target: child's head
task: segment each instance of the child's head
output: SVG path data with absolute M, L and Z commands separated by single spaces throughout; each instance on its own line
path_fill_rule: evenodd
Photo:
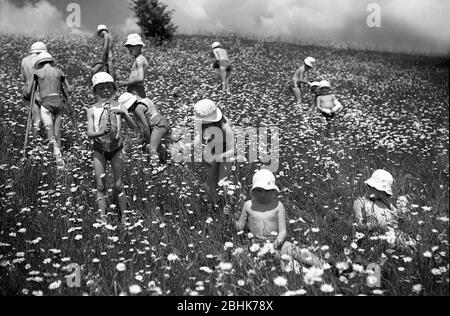
M 132 56 L 138 56 L 142 53 L 142 49 L 145 45 L 142 40 L 141 36 L 138 34 L 129 34 L 127 38 L 125 45 L 129 51 Z
M 221 43 L 219 42 L 214 42 L 211 46 L 213 50 L 217 48 L 221 47 Z
M 221 110 L 219 109 L 214 101 L 208 99 L 204 99 L 196 103 L 194 107 L 195 122 L 201 122 L 202 125 L 208 125 L 206 124 L 216 123 L 222 120 L 223 114 Z
M 321 93 L 326 93 L 330 92 L 331 88 L 331 86 L 330 82 L 326 80 L 321 80 L 319 84 L 318 89 Z
M 47 48 L 46 45 L 42 42 L 34 42 L 36 43 L 32 44 L 30 51 L 30 53 L 35 54 L 39 54 L 45 52 L 47 52 Z
M 117 91 L 117 87 L 112 76 L 105 72 L 101 72 L 96 74 L 95 74 L 92 79 L 93 87 L 94 94 L 100 99 L 105 100 L 110 99 L 114 96 Z
M 137 102 L 138 101 L 138 97 L 136 95 L 127 92 L 121 95 L 118 100 L 119 104 L 124 107 L 129 111 L 132 109 Z
M 304 61 L 305 66 L 309 68 L 310 69 L 311 69 L 315 67 L 316 60 L 312 57 L 307 57 Z
M 392 175 L 388 172 L 384 170 L 378 170 L 373 173 L 371 178 L 365 182 L 368 188 L 368 192 L 371 199 L 375 200 L 380 199 L 384 199 L 393 196 L 392 188 L 394 181 Z
M 279 192 L 279 188 L 275 185 L 275 177 L 272 172 L 266 169 L 262 169 L 255 174 L 253 178 L 252 184 L 252 188 L 251 192 L 254 199 L 255 199 L 260 203 L 264 204 L 269 203 L 274 199 Z
M 105 25 L 98 25 L 97 30 L 97 35 L 101 37 L 104 36 L 105 33 L 109 32 L 107 26 Z
M 37 56 L 35 61 L 34 68 L 37 69 L 44 67 L 46 64 L 50 64 L 52 65 L 54 64 L 54 60 L 52 56 L 47 52 L 43 52 L 38 55 Z
M 315 94 L 316 93 L 318 92 L 318 89 L 320 85 L 320 82 L 316 81 L 315 81 L 311 83 L 310 87 L 311 93 Z

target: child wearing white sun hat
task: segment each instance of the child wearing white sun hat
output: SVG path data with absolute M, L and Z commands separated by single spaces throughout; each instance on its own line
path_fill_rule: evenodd
M 211 45 L 212 51 L 212 56 L 214 57 L 215 61 L 212 68 L 218 69 L 222 82 L 222 90 L 230 93 L 230 81 L 232 69 L 231 63 L 226 50 L 222 48 L 221 42 L 215 42 Z
M 297 102 L 297 106 L 301 106 L 302 102 L 302 85 L 306 85 L 309 84 L 308 78 L 308 74 L 314 70 L 316 63 L 316 59 L 312 57 L 308 57 L 304 59 L 304 60 L 301 66 L 297 69 L 289 86 L 291 90 L 294 94 Z
M 97 26 L 97 36 L 102 39 L 103 39 L 102 52 L 101 60 L 95 63 L 91 68 L 93 74 L 100 72 L 106 72 L 114 77 L 113 60 L 113 53 L 114 45 L 113 38 L 107 26 L 102 24 Z
M 276 184 L 276 179 L 273 173 L 265 168 L 257 172 L 253 177 L 251 194 L 252 198 L 244 204 L 239 220 L 236 224 L 237 231 L 243 231 L 246 227 L 253 236 L 253 242 L 260 241 L 267 243 L 273 243 L 273 248 L 274 252 L 278 257 L 287 256 L 307 266 L 322 266 L 322 261 L 306 249 L 302 249 L 287 241 L 287 226 L 285 206 L 278 199 L 278 195 L 280 191 Z
M 366 196 L 358 198 L 354 203 L 353 207 L 356 220 L 357 227 L 363 231 L 367 231 L 373 240 L 386 240 L 390 246 L 397 246 L 403 249 L 415 249 L 416 242 L 405 233 L 399 229 L 399 220 L 401 215 L 391 201 L 393 193 L 394 178 L 390 173 L 381 169 L 375 171 L 369 179 L 365 183 L 368 190 Z M 368 242 L 368 237 L 364 237 L 357 242 L 360 246 Z M 404 197 L 400 196 L 398 201 L 402 202 Z
M 127 92 L 137 95 L 142 98 L 146 98 L 146 94 L 144 82 L 145 82 L 145 74 L 148 68 L 149 68 L 149 64 L 146 58 L 142 53 L 142 50 L 145 45 L 140 35 L 135 33 L 128 35 L 127 40 L 124 45 L 128 49 L 130 54 L 134 59 L 134 63 L 133 63 L 129 77 L 127 81 L 119 81 L 118 88 L 127 86 Z
M 87 112 L 87 135 L 89 139 L 93 140 L 93 148 L 92 157 L 96 181 L 97 201 L 101 222 L 107 224 L 107 215 L 106 211 L 107 207 L 106 199 L 108 190 L 106 183 L 106 174 L 108 160 L 111 164 L 111 168 L 114 178 L 114 192 L 117 196 L 121 213 L 118 215 L 125 224 L 125 216 L 128 206 L 128 200 L 125 194 L 123 178 L 124 166 L 123 142 L 122 131 L 122 119 L 126 122 L 131 129 L 136 129 L 137 127 L 124 106 L 113 99 L 117 92 L 117 87 L 112 76 L 104 71 L 96 74 L 92 77 L 93 91 L 98 100 Z
M 376 170 L 371 177 L 365 183 L 368 189 L 366 196 L 360 198 L 354 202 L 354 210 L 358 225 L 370 229 L 374 229 L 379 228 L 385 230 L 389 226 L 396 226 L 397 224 L 396 215 L 397 211 L 395 207 L 391 202 L 390 199 L 393 194 L 392 187 L 394 183 L 394 179 L 390 173 L 384 170 Z
M 195 103 L 194 110 L 195 124 L 200 127 L 201 133 L 195 134 L 194 149 L 198 148 L 202 148 L 203 139 L 206 138 L 207 146 L 211 150 L 203 152 L 203 162 L 206 162 L 208 166 L 208 183 L 210 191 L 210 195 L 213 203 L 217 206 L 219 198 L 217 192 L 219 181 L 228 177 L 232 166 L 232 161 L 234 160 L 235 146 L 234 134 L 231 122 L 223 113 L 213 100 L 205 99 Z

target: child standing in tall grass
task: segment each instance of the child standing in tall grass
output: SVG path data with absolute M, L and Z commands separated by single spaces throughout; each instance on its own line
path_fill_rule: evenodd
M 222 48 L 221 42 L 214 42 L 212 45 L 212 55 L 215 59 L 213 66 L 214 68 L 219 70 L 220 75 L 222 82 L 222 90 L 226 92 L 230 92 L 230 83 L 232 68 L 231 63 L 226 50 Z
M 110 160 L 115 183 L 114 190 L 117 195 L 120 209 L 120 217 L 125 224 L 125 215 L 128 205 L 128 201 L 124 189 L 124 184 L 122 179 L 124 167 L 123 143 L 123 139 L 121 135 L 121 123 L 124 118 L 130 128 L 136 129 L 137 127 L 125 108 L 119 105 L 113 98 L 117 91 L 117 87 L 112 76 L 107 73 L 101 72 L 93 76 L 92 80 L 94 93 L 98 99 L 97 103 L 90 108 L 87 113 L 88 124 L 87 129 L 87 134 L 89 138 L 94 140 L 93 147 L 93 165 L 95 173 L 97 188 L 97 201 L 101 216 L 101 221 L 106 224 L 107 223 L 106 212 L 106 194 L 107 190 L 106 181 L 106 164 Z
M 287 241 L 287 233 L 286 212 L 283 204 L 279 201 L 277 197 L 279 190 L 275 183 L 275 176 L 268 170 L 264 169 L 259 171 L 254 175 L 251 193 L 252 199 L 245 203 L 239 220 L 236 224 L 237 231 L 242 231 L 247 227 L 256 240 L 260 240 L 266 242 L 272 242 L 278 256 L 287 255 L 301 263 L 308 266 L 322 267 L 322 263 L 320 259 L 310 252 L 302 249 Z

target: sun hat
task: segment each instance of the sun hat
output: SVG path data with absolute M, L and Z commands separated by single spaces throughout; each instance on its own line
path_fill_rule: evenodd
M 331 88 L 331 84 L 330 82 L 326 80 L 322 80 L 319 84 L 319 88 Z
M 217 48 L 221 46 L 221 43 L 219 42 L 215 42 L 211 45 L 212 49 L 213 49 Z
M 391 196 L 393 195 L 392 188 L 394 181 L 394 179 L 392 175 L 388 172 L 384 170 L 376 170 L 373 174 L 371 178 L 365 182 L 366 185 L 370 187 L 375 188 L 376 190 L 384 192 Z
M 47 52 L 42 52 L 36 57 L 34 67 L 37 68 L 37 66 L 45 62 L 54 62 L 54 60 L 52 56 Z
M 116 83 L 111 75 L 105 72 L 99 72 L 92 77 L 92 81 L 93 87 L 94 88 L 98 85 L 104 83 L 113 83 L 116 89 L 117 89 Z
M 32 44 L 30 51 L 32 53 L 38 53 L 47 52 L 47 48 L 45 44 L 42 42 L 34 42 L 36 43 Z
M 109 31 L 106 25 L 100 24 L 102 25 L 98 25 L 97 29 L 97 33 L 99 33 L 104 30 L 107 31 Z
M 142 46 L 144 47 L 145 45 L 140 35 L 136 33 L 128 35 L 126 43 L 123 45 L 128 46 Z
M 315 81 L 311 83 L 310 86 L 311 87 L 319 87 L 320 86 L 320 82 L 316 81 Z
M 259 188 L 263 189 L 267 191 L 271 190 L 275 190 L 279 193 L 279 189 L 275 184 L 275 177 L 273 173 L 269 170 L 267 169 L 263 169 L 259 171 L 253 176 L 252 187 L 252 191 L 257 188 Z
M 137 97 L 133 94 L 127 92 L 127 93 L 122 94 L 119 98 L 118 101 L 120 105 L 125 107 L 128 111 L 130 109 L 137 100 Z
M 208 99 L 204 99 L 196 103 L 194 107 L 194 111 L 195 119 L 198 121 L 200 121 L 208 123 L 213 123 L 218 122 L 223 118 L 223 114 L 221 110 L 219 109 L 214 101 Z
M 312 57 L 307 57 L 304 61 L 305 64 L 310 67 L 314 67 L 316 60 Z

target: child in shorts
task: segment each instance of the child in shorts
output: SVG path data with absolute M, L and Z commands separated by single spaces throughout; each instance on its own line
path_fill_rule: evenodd
M 130 34 L 127 39 L 125 46 L 129 51 L 129 52 L 134 59 L 134 62 L 132 66 L 128 81 L 120 81 L 118 84 L 118 88 L 127 86 L 127 92 L 134 94 L 142 98 L 146 98 L 146 93 L 144 84 L 145 78 L 145 73 L 149 66 L 149 64 L 145 56 L 142 55 L 142 50 L 145 45 L 142 40 L 141 36 L 138 34 Z
M 329 123 L 343 108 L 342 104 L 337 100 L 335 95 L 331 91 L 331 85 L 328 81 L 324 80 L 320 82 L 318 89 L 318 95 L 316 99 L 316 107 L 322 114 Z
M 219 70 L 220 75 L 222 83 L 222 90 L 225 92 L 230 92 L 230 81 L 232 69 L 231 63 L 226 50 L 222 48 L 221 43 L 217 42 L 212 44 L 212 54 L 215 59 L 215 63 L 213 65 L 214 68 Z
M 62 70 L 55 67 L 53 58 L 48 52 L 43 52 L 36 57 L 34 76 L 36 84 L 36 88 L 40 95 L 41 101 L 40 115 L 43 123 L 46 128 L 49 141 L 53 145 L 54 155 L 57 161 L 58 166 L 63 166 L 64 162 L 61 151 L 61 134 L 62 116 L 65 110 L 66 105 L 69 110 L 69 114 L 73 116 L 73 109 L 66 101 L 69 97 L 69 85 L 66 77 Z M 32 93 L 33 82 L 31 80 L 27 90 Z
M 123 139 L 121 135 L 122 119 L 125 120 L 130 128 L 136 129 L 137 127 L 125 108 L 113 99 L 117 91 L 116 85 L 112 76 L 104 72 L 100 72 L 93 76 L 92 80 L 94 93 L 98 99 L 97 103 L 92 106 L 87 112 L 87 136 L 94 141 L 92 155 L 97 187 L 97 201 L 102 223 L 107 224 L 106 209 L 106 195 L 107 191 L 105 174 L 108 160 L 111 164 L 112 170 L 115 182 L 114 191 L 117 195 L 119 203 L 120 211 L 119 217 L 124 225 L 126 221 L 125 215 L 128 205 L 128 200 L 125 194 L 123 180 L 122 180 L 124 168 Z
M 286 240 L 287 234 L 286 212 L 284 206 L 278 199 L 279 190 L 275 183 L 275 177 L 271 171 L 263 169 L 254 174 L 251 193 L 252 199 L 244 204 L 243 209 L 238 222 L 236 222 L 236 227 L 238 231 L 242 231 L 247 227 L 255 240 L 260 241 L 273 243 L 274 248 L 279 257 L 286 255 L 304 265 L 309 266 L 322 267 L 323 263 L 319 258 L 307 250 L 302 249 Z
M 298 68 L 293 77 L 292 82 L 290 86 L 291 91 L 293 92 L 296 98 L 297 103 L 296 104 L 297 106 L 301 106 L 302 102 L 302 91 L 301 93 L 302 84 L 309 84 L 309 81 L 307 80 L 308 74 L 309 72 L 313 71 L 315 67 L 316 61 L 315 59 L 311 57 L 307 57 L 303 62 L 303 64 Z
M 168 121 L 157 109 L 154 103 L 149 99 L 134 95 L 130 93 L 126 93 L 121 95 L 118 102 L 122 106 L 135 115 L 137 124 L 144 138 L 147 152 L 151 155 L 153 161 L 159 158 L 159 154 L 158 154 L 162 141 L 170 132 L 170 126 Z

